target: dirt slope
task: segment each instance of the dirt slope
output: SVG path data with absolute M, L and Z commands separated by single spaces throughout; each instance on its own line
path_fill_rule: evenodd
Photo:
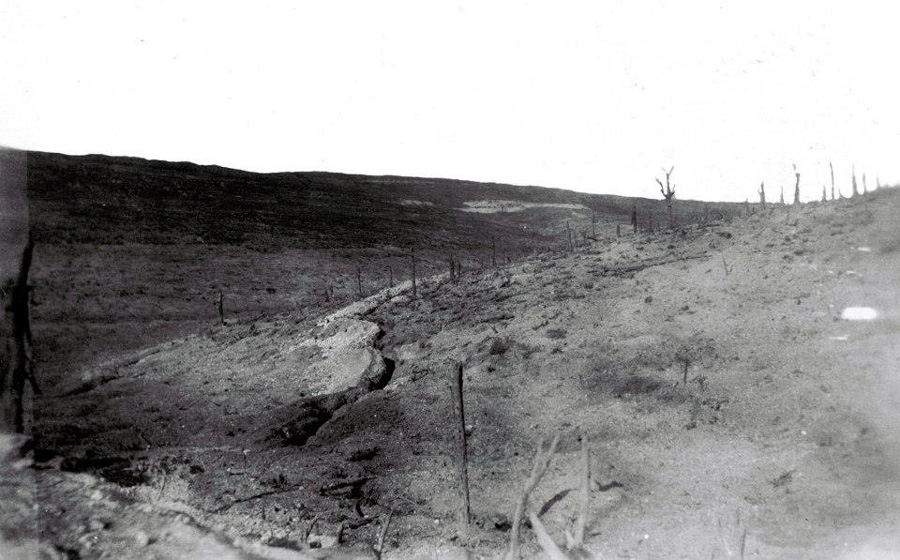
M 391 364 L 387 386 L 344 384 L 330 395 L 308 375 L 330 359 L 324 342 L 342 334 L 318 317 L 282 317 L 215 328 L 87 370 L 35 403 L 37 460 L 50 470 L 35 471 L 39 489 L 88 471 L 125 486 L 114 491 L 135 504 L 149 503 L 153 511 L 179 511 L 209 535 L 229 535 L 282 549 L 303 548 L 309 519 L 319 516 L 313 532 L 319 539 L 341 535 L 341 550 L 364 555 L 377 536 L 376 517 L 390 511 L 395 515 L 387 541 L 388 557 L 406 558 L 462 553 L 494 555 L 504 547 L 515 495 L 527 476 L 538 437 L 562 432 L 559 453 L 532 501 L 558 542 L 574 516 L 579 434 L 590 437 L 595 481 L 586 547 L 603 558 L 723 558 L 740 554 L 766 558 L 893 558 L 900 549 L 900 379 L 900 285 L 900 192 L 885 189 L 863 198 L 789 210 L 779 207 L 729 224 L 677 234 L 639 235 L 566 253 L 547 254 L 497 269 L 466 273 L 457 285 L 441 277 L 424 286 L 415 300 L 401 287 L 356 306 L 343 315 L 376 325 L 380 333 L 365 340 L 365 356 L 378 354 Z M 447 373 L 454 360 L 465 364 L 472 501 L 478 527 L 463 539 L 455 536 L 451 414 Z M 46 540 L 93 557 L 131 528 L 116 520 L 98 529 L 90 551 L 71 539 L 74 521 L 39 513 Z M 179 556 L 148 520 L 146 555 Z M 843 309 L 853 306 L 873 307 L 879 316 L 871 321 L 841 320 Z M 42 503 L 66 508 L 66 496 L 49 488 Z M 539 552 L 528 529 L 524 552 Z M 287 435 L 305 429 L 302 445 Z
M 324 173 L 254 173 L 212 166 L 97 155 L 86 156 L 6 151 L 21 161 L 20 198 L 27 196 L 30 224 L 36 239 L 32 307 L 36 338 L 36 360 L 48 384 L 87 364 L 120 358 L 122 354 L 194 333 L 217 317 L 217 299 L 222 293 L 228 318 L 246 321 L 288 313 L 322 313 L 335 304 L 344 304 L 388 286 L 393 279 L 410 278 L 410 251 L 416 251 L 419 276 L 445 271 L 451 253 L 468 269 L 490 260 L 494 251 L 500 263 L 537 250 L 566 246 L 568 224 L 578 240 L 595 228 L 598 236 L 610 236 L 617 222 L 627 223 L 634 204 L 644 225 L 654 213 L 656 224 L 666 210 L 663 201 L 581 193 L 555 189 L 440 179 Z M 739 214 L 740 204 L 682 200 L 675 210 L 680 221 L 695 220 L 707 210 L 710 216 Z M 514 201 L 517 212 L 470 212 L 469 202 L 493 205 L 498 201 Z

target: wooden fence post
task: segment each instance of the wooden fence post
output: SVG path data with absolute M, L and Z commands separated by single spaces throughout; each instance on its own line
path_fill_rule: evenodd
M 456 454 L 456 463 L 458 474 L 458 480 L 459 504 L 457 512 L 457 519 L 461 533 L 467 531 L 470 521 L 470 503 L 468 477 L 468 468 L 467 449 L 465 429 L 465 415 L 463 397 L 463 366 L 458 361 L 451 370 L 451 378 L 450 382 L 455 415 L 458 450 Z
M 222 291 L 220 289 L 218 296 L 218 302 L 217 306 L 220 320 L 220 325 L 225 325 L 224 312 L 224 296 Z
M 6 351 L 0 360 L 0 366 L 8 368 L 0 378 L 0 394 L 4 405 L 11 399 L 13 403 L 13 425 L 16 433 L 25 433 L 25 391 L 26 383 L 30 384 L 33 394 L 37 395 L 42 394 L 35 376 L 32 349 L 32 334 L 30 326 L 29 293 L 28 277 L 31 264 L 34 244 L 33 238 L 30 233 L 23 251 L 16 280 L 9 279 L 3 287 L 2 293 L 4 297 L 2 302 L 9 314 L 4 313 L 4 321 L 10 321 L 1 328 L 5 340 L 0 340 Z M 9 414 L 4 409 L 3 414 Z M 6 396 L 7 391 L 12 394 Z M 4 417 L 4 424 L 8 418 Z M 11 378 L 6 377 L 11 373 Z
M 416 267 L 416 261 L 414 248 L 411 254 L 411 265 L 412 287 L 412 296 L 414 299 L 417 295 Z

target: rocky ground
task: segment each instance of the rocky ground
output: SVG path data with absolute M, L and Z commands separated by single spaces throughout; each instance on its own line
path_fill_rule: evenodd
M 884 189 L 865 197 L 797 208 L 775 207 L 729 223 L 671 233 L 627 235 L 615 242 L 584 245 L 573 252 L 544 254 L 495 269 L 467 272 L 455 283 L 444 275 L 421 284 L 415 299 L 404 284 L 325 316 L 300 314 L 206 328 L 201 332 L 94 365 L 56 384 L 34 402 L 34 464 L 10 451 L 22 442 L 8 441 L 2 490 L 8 556 L 143 558 L 196 557 L 241 558 L 376 557 L 372 550 L 388 513 L 393 516 L 384 541 L 385 558 L 498 556 L 509 540 L 509 520 L 539 439 L 561 433 L 559 450 L 531 502 L 558 543 L 577 513 L 580 437 L 590 440 L 593 483 L 585 548 L 605 558 L 900 558 L 900 381 L 896 376 L 900 362 L 900 192 Z M 463 363 L 474 526 L 462 536 L 455 525 L 454 424 L 448 377 L 455 362 Z M 540 554 L 530 529 L 523 530 L 525 555 Z M 874 309 L 872 320 L 854 320 L 853 307 Z

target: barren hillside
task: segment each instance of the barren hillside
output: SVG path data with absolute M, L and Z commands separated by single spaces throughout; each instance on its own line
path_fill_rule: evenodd
M 565 190 L 440 179 L 365 176 L 330 173 L 254 173 L 212 166 L 97 155 L 80 157 L 30 151 L 27 155 L 27 193 L 36 246 L 33 280 L 37 360 L 45 378 L 54 380 L 88 363 L 196 331 L 217 318 L 217 301 L 221 292 L 227 317 L 242 321 L 285 313 L 317 314 L 367 295 L 411 276 L 410 253 L 416 253 L 418 273 L 424 276 L 446 271 L 451 256 L 466 269 L 480 268 L 494 260 L 504 263 L 534 252 L 566 247 L 568 224 L 577 242 L 583 242 L 586 232 L 607 239 L 615 235 L 615 223 L 629 224 L 631 206 L 637 206 L 643 228 L 654 214 L 657 226 L 666 209 L 661 201 L 570 192 Z M 675 206 L 682 223 L 708 216 L 730 216 L 739 212 L 740 205 L 684 200 Z
M 626 235 L 482 269 L 464 269 L 457 283 L 444 274 L 421 282 L 414 298 L 407 282 L 342 308 L 289 310 L 254 319 L 244 317 L 154 346 L 101 360 L 63 376 L 34 405 L 35 469 L 9 471 L 2 501 L 14 505 L 35 494 L 40 505 L 11 530 L 26 551 L 39 536 L 46 554 L 64 557 L 369 557 L 387 513 L 393 514 L 385 541 L 385 558 L 493 556 L 503 553 L 517 496 L 529 473 L 538 438 L 561 434 L 559 449 L 530 504 L 559 544 L 577 513 L 580 437 L 590 441 L 592 481 L 585 549 L 603 558 L 893 558 L 900 547 L 900 382 L 897 378 L 900 325 L 900 192 L 889 188 L 855 199 L 787 208 L 777 205 L 750 217 L 667 233 Z M 460 537 L 456 525 L 455 437 L 449 375 L 454 362 L 463 365 L 474 526 Z M 523 554 L 540 554 L 532 532 L 523 529 Z

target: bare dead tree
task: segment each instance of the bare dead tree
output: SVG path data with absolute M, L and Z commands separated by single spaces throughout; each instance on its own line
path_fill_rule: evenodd
M 858 190 L 856 178 L 855 173 L 855 166 L 853 166 L 852 169 L 852 195 L 850 196 L 855 197 L 859 195 Z
M 520 556 L 520 545 L 519 540 L 522 520 L 531 494 L 534 490 L 549 467 L 559 441 L 559 433 L 553 439 L 548 450 L 544 453 L 543 446 L 543 439 L 539 440 L 530 476 L 525 485 L 516 505 L 510 532 L 510 543 L 505 560 L 518 560 Z
M 462 363 L 457 362 L 452 369 L 450 382 L 453 404 L 455 413 L 456 435 L 459 452 L 455 454 L 458 478 L 459 503 L 457 513 L 457 519 L 461 533 L 465 533 L 468 529 L 470 522 L 470 501 L 469 492 L 467 446 L 465 428 L 465 413 L 463 395 L 463 368 Z
M 760 188 L 758 192 L 760 200 L 760 204 L 762 209 L 765 210 L 766 206 L 766 200 L 765 195 L 764 182 L 761 182 Z
M 834 170 L 832 162 L 829 162 L 830 173 L 831 181 L 831 200 L 835 200 L 835 189 Z
M 780 188 L 780 195 L 779 204 L 781 205 L 785 205 L 784 193 L 783 184 Z
M 866 174 L 864 172 L 862 176 L 863 189 L 863 193 L 864 195 L 867 194 Z
M 792 164 L 793 169 L 795 176 L 795 183 L 794 200 L 793 204 L 797 205 L 800 204 L 800 189 L 799 185 L 800 183 L 800 174 L 797 170 L 796 164 Z
M 656 180 L 660 187 L 660 191 L 666 201 L 669 217 L 669 227 L 674 227 L 675 225 L 673 211 L 673 205 L 672 200 L 675 194 L 675 189 L 673 184 L 670 184 L 670 177 L 674 169 L 674 165 L 667 171 L 664 169 L 666 183 L 663 185 L 662 181 L 657 177 Z

